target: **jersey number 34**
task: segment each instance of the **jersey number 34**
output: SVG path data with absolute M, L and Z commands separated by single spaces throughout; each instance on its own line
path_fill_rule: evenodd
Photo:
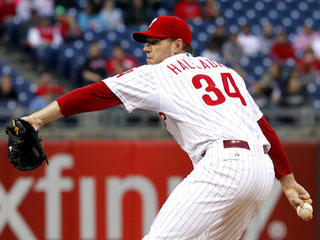
M 208 85 L 205 89 L 205 91 L 209 93 L 211 92 L 215 94 L 216 95 L 216 99 L 212 99 L 209 94 L 206 94 L 202 95 L 202 99 L 207 105 L 212 106 L 218 105 L 223 103 L 226 99 L 224 95 L 219 88 L 216 87 L 216 85 L 210 76 L 202 74 L 198 74 L 192 78 L 192 82 L 195 88 L 197 89 L 201 89 L 202 85 L 201 80 L 205 80 L 206 81 Z M 244 99 L 235 83 L 234 79 L 230 73 L 221 73 L 221 77 L 223 84 L 225 92 L 229 97 L 233 98 L 237 98 L 241 101 L 242 105 L 246 106 L 247 105 Z M 231 84 L 233 88 L 233 92 L 230 91 L 230 84 Z

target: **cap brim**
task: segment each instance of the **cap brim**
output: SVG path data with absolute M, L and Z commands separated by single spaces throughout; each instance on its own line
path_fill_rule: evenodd
M 168 36 L 161 34 L 149 31 L 143 31 L 141 32 L 135 32 L 132 34 L 132 38 L 136 41 L 140 42 L 145 43 L 148 37 L 152 37 L 167 38 Z

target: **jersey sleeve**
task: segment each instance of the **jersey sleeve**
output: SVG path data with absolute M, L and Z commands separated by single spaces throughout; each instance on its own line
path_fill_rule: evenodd
M 271 145 L 270 152 L 269 150 L 269 155 L 272 160 L 274 164 L 276 178 L 279 180 L 282 177 L 293 172 L 289 162 L 289 160 L 284 150 L 276 133 L 269 124 L 267 120 L 263 117 L 262 118 L 257 121 L 257 122 L 261 129 L 263 133 Z
M 145 65 L 140 67 L 131 69 L 126 72 L 117 75 L 110 78 L 102 80 L 121 101 L 124 105 L 127 111 L 131 112 L 136 109 L 144 109 L 144 101 L 152 95 L 156 93 L 157 85 L 154 74 L 152 70 L 152 66 Z
M 64 117 L 68 117 L 77 114 L 87 112 L 102 110 L 111 107 L 115 105 L 121 104 L 121 102 L 105 84 L 101 81 L 96 83 L 80 88 L 74 90 L 56 99 L 57 102 L 60 108 L 60 110 Z

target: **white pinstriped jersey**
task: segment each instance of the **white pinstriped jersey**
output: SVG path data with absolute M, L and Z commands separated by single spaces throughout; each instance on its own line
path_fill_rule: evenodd
M 174 138 L 187 153 L 194 163 L 198 161 L 203 151 L 216 140 L 241 140 L 262 145 L 266 144 L 270 146 L 259 127 L 257 122 L 263 115 L 247 91 L 244 80 L 233 70 L 212 60 L 202 57 L 194 57 L 186 52 L 168 58 L 156 65 L 145 65 L 131 70 L 127 72 L 104 80 L 106 84 L 119 98 L 130 113 L 135 109 L 143 109 L 158 112 L 165 122 L 167 128 Z

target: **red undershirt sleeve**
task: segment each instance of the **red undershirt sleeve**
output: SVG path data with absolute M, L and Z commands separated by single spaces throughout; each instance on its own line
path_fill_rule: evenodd
M 60 110 L 64 117 L 68 117 L 77 114 L 86 112 L 102 110 L 122 103 L 119 99 L 108 87 L 104 82 L 101 81 L 96 83 L 80 88 L 74 90 L 56 99 L 57 102 L 60 108 Z
M 268 153 L 274 164 L 275 171 L 275 175 L 278 180 L 282 177 L 293 172 L 290 165 L 288 158 L 284 150 L 276 133 L 269 124 L 267 120 L 263 117 L 262 118 L 257 121 L 259 122 L 257 122 L 261 129 L 263 133 L 271 145 L 271 147 L 269 153 Z

